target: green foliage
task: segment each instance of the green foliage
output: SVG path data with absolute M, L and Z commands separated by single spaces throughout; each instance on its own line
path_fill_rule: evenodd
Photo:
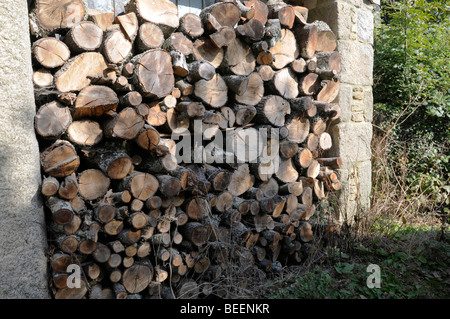
M 389 134 L 391 140 L 389 152 L 397 164 L 397 173 L 403 177 L 411 192 L 421 192 L 425 194 L 432 194 L 436 202 L 444 202 L 450 192 L 449 176 L 450 172 L 450 143 L 450 55 L 450 0 L 432 1 L 423 0 L 411 1 L 384 1 L 382 8 L 382 24 L 376 31 L 374 76 L 375 80 L 374 92 L 376 117 L 380 128 Z

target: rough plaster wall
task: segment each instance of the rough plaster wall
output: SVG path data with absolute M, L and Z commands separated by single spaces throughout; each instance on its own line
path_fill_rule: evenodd
M 44 216 L 39 197 L 40 172 L 38 144 L 35 137 L 33 124 L 35 111 L 34 95 L 31 77 L 32 73 L 30 44 L 27 14 L 27 0 L 0 0 L 0 147 L 0 298 L 49 298 L 46 273 L 47 263 L 45 254 L 46 238 Z
M 343 160 L 343 167 L 338 171 L 343 185 L 339 195 L 340 209 L 340 219 L 352 222 L 355 215 L 367 213 L 370 207 L 371 179 L 371 153 L 373 102 L 372 88 L 373 82 L 373 40 L 374 24 L 373 11 L 380 2 L 375 0 L 306 0 L 305 4 L 310 9 L 308 18 L 309 22 L 320 20 L 327 22 L 339 40 L 337 50 L 341 53 L 342 61 L 342 70 L 339 78 L 341 83 L 339 95 L 335 101 L 341 106 L 342 112 L 340 119 L 331 126 L 331 133 L 333 140 L 333 148 L 328 152 L 327 156 L 340 156 Z

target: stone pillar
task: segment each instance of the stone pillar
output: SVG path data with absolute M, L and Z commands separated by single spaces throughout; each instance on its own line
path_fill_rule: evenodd
M 338 45 L 337 50 L 341 53 L 342 61 L 342 70 L 340 76 L 340 93 L 335 102 L 341 106 L 342 110 L 341 118 L 336 123 L 332 123 L 331 132 L 334 146 L 326 156 L 340 156 L 343 160 L 343 166 L 338 170 L 343 185 L 339 195 L 340 209 L 340 221 L 346 220 L 351 223 L 355 215 L 367 213 L 370 207 L 371 179 L 371 149 L 373 106 L 372 86 L 373 82 L 373 38 L 374 24 L 373 11 L 376 1 L 360 0 L 306 0 L 304 4 L 310 8 L 308 21 L 323 20 L 329 25 L 338 38 Z
M 23 0 L 1 0 L 0 6 L 0 152 L 0 298 L 40 299 L 49 297 L 47 277 L 47 260 L 45 254 L 46 244 L 46 230 L 43 210 L 39 195 L 40 175 L 39 150 L 34 131 L 35 104 L 32 80 L 32 70 L 27 1 Z

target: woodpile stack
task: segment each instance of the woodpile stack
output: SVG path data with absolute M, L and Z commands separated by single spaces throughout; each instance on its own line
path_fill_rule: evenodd
M 218 2 L 202 10 L 201 15 L 187 14 L 179 18 L 176 6 L 167 0 L 130 0 L 126 13 L 119 15 L 86 8 L 82 0 L 36 1 L 30 12 L 34 65 L 33 79 L 39 103 L 35 120 L 35 128 L 40 142 L 43 177 L 42 190 L 49 218 L 49 237 L 55 248 L 51 256 L 52 284 L 56 298 L 125 298 L 158 297 L 169 298 L 224 297 L 226 292 L 221 285 L 224 270 L 230 263 L 246 272 L 258 269 L 267 272 L 276 271 L 281 265 L 300 262 L 314 236 L 309 219 L 315 214 L 317 201 L 340 189 L 340 182 L 335 170 L 341 163 L 340 158 L 328 158 L 323 154 L 332 147 L 332 138 L 327 132 L 328 124 L 339 117 L 340 107 L 333 103 L 339 89 L 340 54 L 336 51 L 336 37 L 324 22 L 307 23 L 308 9 L 278 1 L 261 2 L 257 0 Z M 188 159 L 199 156 L 204 160 L 223 155 L 234 161 L 177 162 L 177 141 L 173 134 L 185 137 L 194 135 L 195 121 L 202 123 L 203 140 L 189 151 Z M 237 161 L 258 148 L 253 143 L 244 141 L 263 129 L 277 128 L 268 135 L 264 150 L 270 149 L 271 161 L 259 156 L 253 162 Z M 67 287 L 70 264 L 82 266 L 82 284 L 80 288 Z M 228 133 L 226 144 L 240 145 L 233 152 L 216 146 L 213 152 L 207 152 L 215 136 Z M 264 169 L 276 163 L 277 171 L 271 172 Z

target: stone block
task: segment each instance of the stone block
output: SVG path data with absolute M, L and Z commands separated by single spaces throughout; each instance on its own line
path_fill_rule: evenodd
M 374 57 L 373 48 L 370 44 L 366 44 L 355 41 L 345 40 L 338 40 L 337 50 L 341 53 L 341 64 L 342 68 L 339 76 L 341 82 L 350 84 L 372 86 L 373 82 L 373 63 Z
M 374 19 L 372 11 L 371 11 L 364 9 L 358 9 L 357 12 L 357 30 L 358 40 L 366 43 L 373 44 L 374 26 Z
M 354 162 L 366 161 L 371 159 L 371 141 L 373 132 L 371 123 L 363 122 L 359 123 L 347 122 L 343 122 L 333 125 L 330 129 L 330 133 L 332 137 L 333 147 L 327 152 L 326 156 L 340 156 L 343 161 L 343 168 L 349 168 Z

